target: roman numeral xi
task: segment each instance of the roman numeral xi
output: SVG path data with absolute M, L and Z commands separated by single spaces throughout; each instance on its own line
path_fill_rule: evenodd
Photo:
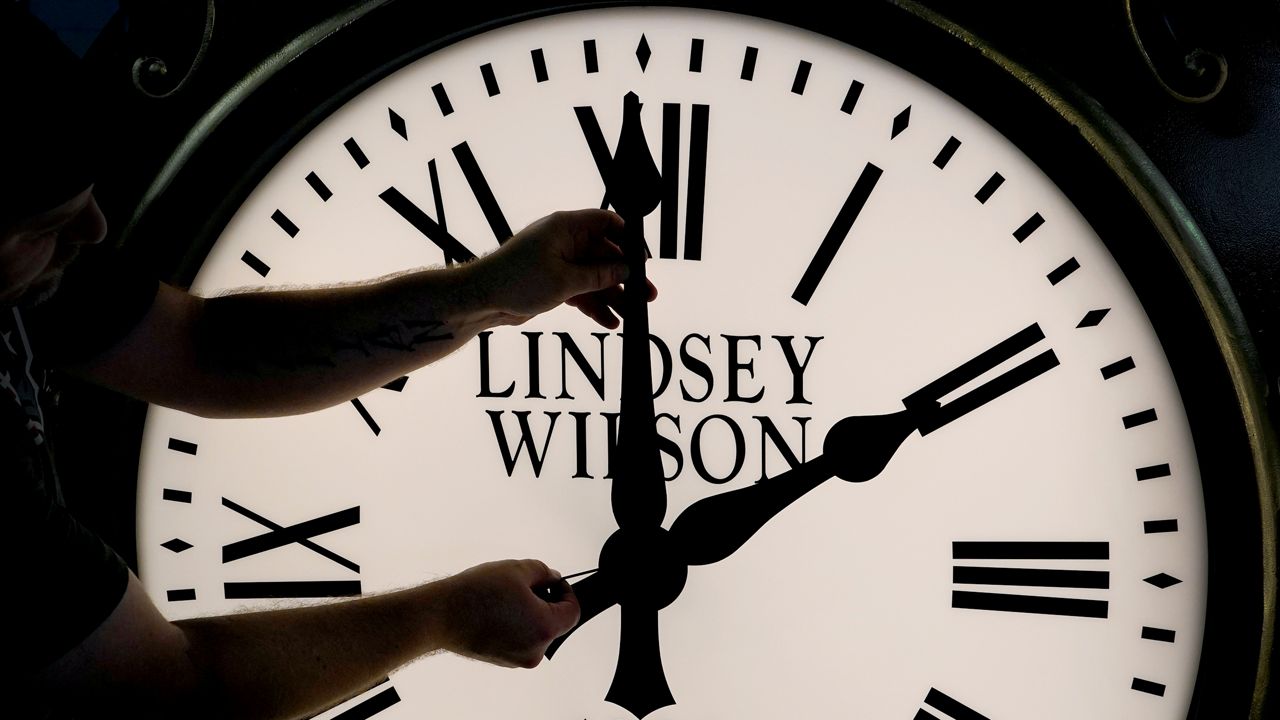
M 431 158 L 426 168 L 434 203 L 434 218 L 408 198 L 395 186 L 390 187 L 379 195 L 383 202 L 440 249 L 447 264 L 474 259 L 477 255 L 448 231 L 442 189 L 437 162 Z M 453 156 L 473 196 L 479 205 L 496 240 L 500 244 L 510 238 L 513 233 L 471 148 L 467 142 L 462 142 L 452 149 Z

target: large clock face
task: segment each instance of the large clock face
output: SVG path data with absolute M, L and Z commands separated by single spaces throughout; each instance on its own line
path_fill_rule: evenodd
M 657 614 L 661 660 L 674 705 L 606 702 L 619 654 L 620 608 L 610 607 L 577 630 L 533 672 L 508 671 L 442 654 L 408 666 L 383 685 L 335 709 L 389 717 L 683 718 L 1186 718 L 1195 686 L 1205 617 L 1207 543 L 1200 474 L 1186 412 L 1156 330 L 1107 247 L 1052 180 L 990 124 L 932 85 L 874 55 L 804 30 L 734 14 L 665 8 L 611 8 L 540 17 L 475 35 L 409 63 L 354 97 L 297 143 L 257 185 L 222 233 L 195 281 L 195 291 L 347 281 L 479 255 L 550 210 L 599 206 L 628 91 L 640 97 L 645 138 L 666 182 L 661 206 L 644 221 L 659 298 L 650 308 L 651 359 L 668 504 L 666 528 L 698 499 L 755 486 L 819 457 L 859 458 L 861 431 L 823 445 L 838 420 L 917 408 L 926 418 L 875 478 L 855 484 L 834 477 L 799 495 L 726 559 L 690 568 L 682 593 Z M 155 602 L 174 618 L 403 587 L 497 558 L 538 557 L 565 573 L 594 569 L 616 525 L 610 507 L 609 456 L 617 429 L 623 340 L 563 307 L 520 327 L 498 329 L 406 379 L 329 410 L 280 420 L 212 421 L 153 407 L 146 425 L 139 495 L 140 574 Z

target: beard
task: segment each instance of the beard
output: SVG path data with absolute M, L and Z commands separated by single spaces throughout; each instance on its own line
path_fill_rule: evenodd
M 61 284 L 65 271 L 76 259 L 79 253 L 79 247 L 68 245 L 59 247 L 43 272 L 34 279 L 23 292 L 19 299 L 17 304 L 21 307 L 31 308 L 47 302 L 55 295 Z
M 60 269 L 53 272 L 46 272 L 30 284 L 19 300 L 19 307 L 31 308 L 45 303 L 55 295 L 60 286 L 64 271 Z

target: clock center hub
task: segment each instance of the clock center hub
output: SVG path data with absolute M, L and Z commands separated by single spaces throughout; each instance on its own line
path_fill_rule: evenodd
M 679 559 L 668 531 L 660 527 L 637 529 L 618 529 L 605 543 L 600 556 L 600 568 L 613 578 L 621 605 L 632 604 L 657 610 L 669 605 L 681 594 L 687 578 L 687 566 Z

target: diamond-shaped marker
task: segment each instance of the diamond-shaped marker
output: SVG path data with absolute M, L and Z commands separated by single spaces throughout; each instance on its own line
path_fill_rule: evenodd
M 392 109 L 388 108 L 390 124 L 393 130 L 407 141 L 407 128 L 405 120 Z
M 1077 328 L 1094 327 L 1101 323 L 1103 319 L 1109 312 L 1110 308 L 1092 310 L 1087 313 L 1077 326 Z
M 184 551 L 193 547 L 194 546 L 179 538 L 175 538 L 161 544 L 161 546 L 175 553 L 179 553 Z
M 1183 581 L 1179 579 L 1164 573 L 1161 573 L 1144 579 L 1144 581 L 1161 589 L 1166 589 L 1174 585 L 1178 584 Z
M 908 106 L 903 110 L 894 118 L 891 134 L 891 139 L 895 138 L 908 127 L 910 120 L 910 116 L 911 106 Z
M 651 56 L 651 50 L 646 38 L 643 33 L 636 51 L 636 56 L 639 62 L 642 72 L 646 70 L 648 62 Z

